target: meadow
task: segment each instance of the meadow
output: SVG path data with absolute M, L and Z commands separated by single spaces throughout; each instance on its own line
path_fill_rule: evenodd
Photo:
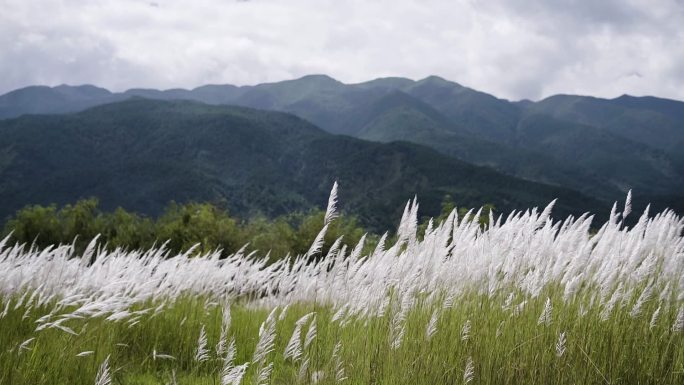
M 334 187 L 318 237 L 305 254 L 275 261 L 244 249 L 224 258 L 219 250 L 198 255 L 193 250 L 174 256 L 163 248 L 134 251 L 104 248 L 95 238 L 83 253 L 76 253 L 73 244 L 31 249 L 31 245 L 0 243 L 0 385 L 52 384 L 476 384 L 684 384 L 684 219 L 670 211 L 654 214 L 644 211 L 633 226 L 623 224 L 630 211 L 630 196 L 620 210 L 616 204 L 608 221 L 594 229 L 591 214 L 556 222 L 550 218 L 553 202 L 543 210 L 534 209 L 491 217 L 484 228 L 478 220 L 480 211 L 459 216 L 456 209 L 444 220 L 418 232 L 418 202 L 407 203 L 392 245 L 384 235 L 372 252 L 364 253 L 364 237 L 355 245 L 345 245 L 342 237 L 321 256 L 322 239 L 337 216 L 337 195 Z

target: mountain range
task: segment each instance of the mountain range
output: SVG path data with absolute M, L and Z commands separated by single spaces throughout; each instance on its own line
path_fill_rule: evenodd
M 684 102 L 659 98 L 624 96 L 613 99 L 566 95 L 556 95 L 537 102 L 527 101 L 512 102 L 433 76 L 417 81 L 401 78 L 384 78 L 357 84 L 345 84 L 324 75 L 311 75 L 299 79 L 253 86 L 209 85 L 190 90 L 178 89 L 165 90 L 135 89 L 117 93 L 93 86 L 26 87 L 0 96 L 0 131 L 5 139 L 8 126 L 36 127 L 72 125 L 81 118 L 121 113 L 113 111 L 131 103 L 162 108 L 149 100 L 176 101 L 162 106 L 172 106 L 182 111 L 193 110 L 192 116 L 200 120 L 198 111 L 211 116 L 212 107 L 180 101 L 193 101 L 215 106 L 226 105 L 246 107 L 262 111 L 228 109 L 232 111 L 251 111 L 253 120 L 260 121 L 259 115 L 293 118 L 286 114 L 273 115 L 262 110 L 293 114 L 327 132 L 330 141 L 345 141 L 348 149 L 367 146 L 420 153 L 426 164 L 402 164 L 418 173 L 435 175 L 425 188 L 441 190 L 424 205 L 434 208 L 438 195 L 463 183 L 433 170 L 450 174 L 449 167 L 484 166 L 471 168 L 487 174 L 488 183 L 495 179 L 506 180 L 506 186 L 525 182 L 539 190 L 555 188 L 580 197 L 589 205 L 608 206 L 633 188 L 638 202 L 652 201 L 658 207 L 668 206 L 680 211 L 684 202 Z M 512 207 L 525 201 L 513 199 L 514 204 L 497 202 L 492 190 L 479 185 L 468 194 L 467 204 L 490 201 L 501 207 Z M 4 159 L 12 158 L 11 141 L 5 140 L 6 146 L 0 145 L 0 176 Z M 131 125 L 155 125 L 143 119 L 164 119 L 139 112 Z M 299 205 L 318 199 L 313 193 L 298 193 Z M 281 142 L 305 152 L 312 151 L 282 137 Z M 41 114 L 68 114 L 103 105 L 82 114 L 18 117 Z M 254 205 L 233 203 L 240 210 L 254 210 Z M 299 161 L 310 164 L 316 156 L 308 153 Z M 281 209 L 295 208 L 294 201 L 287 201 Z M 203 171 L 191 167 L 187 177 Z M 397 178 L 405 180 L 404 170 L 395 172 Z M 207 198 L 210 188 L 194 198 Z M 511 186 L 510 196 L 518 196 L 519 191 Z M 530 199 L 539 203 L 545 193 Z M 212 175 L 225 184 L 224 176 Z M 120 139 L 126 143 L 127 134 L 122 133 Z M 321 185 L 318 194 L 324 194 L 325 187 Z M 170 136 L 162 130 L 155 135 Z M 354 180 L 354 188 L 364 188 Z M 230 185 L 237 189 L 243 181 Z M 186 126 L 183 133 L 197 126 Z M 308 181 L 323 184 L 322 179 Z M 315 128 L 316 135 L 326 134 Z M 334 176 L 327 173 L 330 184 Z M 351 142 L 349 136 L 361 139 Z M 165 125 L 178 125 L 166 120 Z M 362 205 L 362 199 L 352 205 Z
M 441 154 L 428 147 L 405 142 L 379 143 L 327 133 L 295 115 L 231 106 L 215 106 L 189 101 L 164 101 L 136 98 L 95 107 L 82 112 L 62 115 L 33 115 L 0 121 L 0 135 L 4 138 L 0 150 L 0 216 L 6 216 L 27 203 L 64 204 L 92 196 L 99 198 L 104 209 L 120 207 L 151 215 L 158 214 L 168 202 L 207 201 L 216 203 L 245 218 L 258 213 L 272 216 L 326 204 L 328 191 L 336 179 L 340 184 L 340 195 L 345 209 L 356 214 L 367 227 L 379 230 L 394 225 L 406 200 L 417 193 L 424 213 L 434 215 L 439 213 L 442 200 L 448 193 L 460 206 L 473 207 L 492 202 L 502 212 L 544 205 L 558 197 L 557 215 L 564 215 L 606 211 L 601 202 L 571 190 L 518 179 Z

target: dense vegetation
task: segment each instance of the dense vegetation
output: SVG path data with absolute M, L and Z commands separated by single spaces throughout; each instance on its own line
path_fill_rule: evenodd
M 97 196 L 103 209 L 110 211 L 118 208 L 157 217 L 170 202 L 208 202 L 241 218 L 264 216 L 272 218 L 321 206 L 331 185 L 337 180 L 348 212 L 357 217 L 360 224 L 377 234 L 394 226 L 405 198 L 418 194 L 424 215 L 438 216 L 444 195 L 450 194 L 460 207 L 479 207 L 490 202 L 502 212 L 545 205 L 555 198 L 559 199 L 556 210 L 557 216 L 576 215 L 589 211 L 606 218 L 610 205 L 571 190 L 517 179 L 483 167 L 473 166 L 425 147 L 404 142 L 382 144 L 329 134 L 293 115 L 235 107 L 213 106 L 187 101 L 158 101 L 138 99 L 96 107 L 73 115 L 28 116 L 0 122 L 0 218 L 5 218 L 27 204 L 62 205 Z
M 89 248 L 81 257 L 68 245 L 43 250 L 0 244 L 0 383 L 13 385 L 160 384 L 186 385 L 295 384 L 563 384 L 679 384 L 684 380 L 684 306 L 682 290 L 684 271 L 684 220 L 671 212 L 641 216 L 633 227 L 624 226 L 632 207 L 616 210 L 596 234 L 590 234 L 590 218 L 584 217 L 555 222 L 550 219 L 550 208 L 494 218 L 485 228 L 475 221 L 477 214 L 452 212 L 426 225 L 420 237 L 417 202 L 407 205 L 394 243 L 381 241 L 367 252 L 362 252 L 364 240 L 350 247 L 338 243 L 322 254 L 320 241 L 338 219 L 334 197 L 317 225 L 322 228 L 305 255 L 267 265 L 267 260 L 238 254 L 219 259 L 217 254 L 168 256 L 158 249 L 145 252 Z
M 34 333 L 36 321 L 56 307 L 46 304 L 35 310 L 19 303 L 17 297 L 0 299 L 0 306 L 10 305 L 7 315 L 0 320 L 0 342 L 9 347 L 0 354 L 0 382 L 16 385 L 95 385 L 105 360 L 113 384 L 141 385 L 324 384 L 385 384 L 389 385 L 438 384 L 607 384 L 676 384 L 682 381 L 684 365 L 683 333 L 677 329 L 678 308 L 661 308 L 653 325 L 650 318 L 659 307 L 654 302 L 642 309 L 644 316 L 635 319 L 629 315 L 630 305 L 617 307 L 605 322 L 598 307 L 582 309 L 582 302 L 566 303 L 559 292 L 550 291 L 525 303 L 524 310 L 513 316 L 514 311 L 505 307 L 508 298 L 501 295 L 490 297 L 472 292 L 463 294 L 450 308 L 440 304 L 420 303 L 407 313 L 401 345 L 394 347 L 391 339 L 394 314 L 388 311 L 385 315 L 367 320 L 353 318 L 333 321 L 336 311 L 327 305 L 299 304 L 275 312 L 274 344 L 265 361 L 274 362 L 266 379 L 256 380 L 263 368 L 254 359 L 260 324 L 265 324 L 269 311 L 239 303 L 223 308 L 200 297 L 179 298 L 173 303 L 151 302 L 130 310 L 135 312 L 164 305 L 155 317 L 141 316 L 139 322 L 109 321 L 104 317 L 71 321 L 67 324 L 78 336 L 52 327 Z M 300 329 L 301 355 L 295 360 L 283 357 L 295 329 Z M 198 362 L 198 341 L 203 330 L 206 335 L 206 358 Z M 226 351 L 216 351 L 222 340 L 226 350 L 235 341 L 232 365 L 226 365 Z M 549 297 L 552 319 L 548 325 L 539 322 Z M 315 323 L 316 333 L 311 343 L 303 348 L 305 336 Z M 243 365 L 247 371 L 238 383 L 235 368 Z M 229 328 L 221 321 L 228 310 L 231 316 Z M 297 327 L 303 316 L 309 321 Z
M 262 254 L 270 251 L 271 261 L 286 257 L 288 253 L 294 255 L 306 253 L 319 231 L 324 213 L 318 209 L 303 213 L 293 213 L 273 219 L 259 216 L 244 221 L 209 203 L 170 204 L 157 219 L 148 217 L 119 208 L 111 212 L 102 212 L 96 199 L 92 198 L 59 208 L 54 205 L 49 206 L 31 205 L 20 210 L 5 224 L 3 238 L 11 234 L 9 242 L 26 244 L 40 249 L 59 244 L 73 244 L 77 253 L 82 253 L 93 238 L 99 235 L 99 243 L 109 250 L 120 248 L 130 250 L 147 250 L 163 244 L 171 256 L 185 252 L 194 246 L 195 253 L 206 253 L 220 249 L 223 256 L 232 255 L 245 246 L 245 255 L 257 250 Z M 352 216 L 342 215 L 328 230 L 323 248 L 327 250 L 334 240 L 342 235 L 347 242 L 356 243 L 366 232 Z M 369 233 L 366 237 L 370 244 L 378 240 L 376 235 Z
M 76 253 L 82 253 L 96 236 L 101 246 L 110 251 L 119 248 L 129 250 L 148 250 L 163 244 L 169 255 L 184 253 L 192 248 L 197 255 L 219 250 L 224 257 L 240 251 L 246 255 L 256 251 L 270 254 L 269 263 L 284 258 L 288 255 L 305 254 L 319 233 L 324 213 L 316 208 L 306 212 L 297 212 L 271 219 L 264 216 L 258 216 L 248 219 L 237 218 L 210 203 L 171 203 L 159 217 L 152 218 L 118 208 L 110 212 L 102 211 L 96 198 L 91 198 L 61 207 L 34 205 L 25 206 L 6 222 L 0 238 L 9 237 L 8 241 L 42 249 L 55 245 L 72 244 Z M 342 237 L 347 243 L 356 244 L 363 235 L 365 242 L 365 251 L 369 251 L 376 246 L 379 236 L 363 229 L 354 216 L 342 214 L 329 227 L 322 246 L 322 254 L 326 253 L 337 238 Z M 457 209 L 451 197 L 447 195 L 443 200 L 441 213 L 437 220 L 444 220 L 452 210 Z M 486 204 L 478 223 L 485 227 L 489 221 L 489 213 L 495 209 L 493 205 Z M 418 232 L 421 237 L 429 223 L 429 218 L 423 217 Z M 457 210 L 463 216 L 468 212 L 469 208 L 462 207 Z

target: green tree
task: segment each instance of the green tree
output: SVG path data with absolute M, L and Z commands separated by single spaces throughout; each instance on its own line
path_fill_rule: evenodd
M 261 215 L 251 219 L 244 228 L 243 237 L 250 242 L 249 251 L 256 250 L 260 251 L 260 256 L 266 253 L 270 253 L 271 260 L 276 260 L 284 257 L 293 250 L 296 240 L 297 235 L 288 221 L 282 217 L 271 220 Z
M 12 232 L 12 238 L 15 242 L 27 244 L 34 244 L 39 247 L 44 247 L 62 242 L 62 225 L 57 215 L 57 208 L 53 205 L 45 207 L 37 205 L 31 205 L 23 208 L 16 213 L 15 217 L 11 219 L 6 223 L 4 233 L 6 235 Z
M 85 247 L 84 244 L 102 232 L 103 228 L 103 219 L 98 207 L 98 200 L 95 198 L 80 200 L 73 205 L 67 205 L 58 211 L 58 217 L 61 224 L 61 229 L 62 233 L 60 239 L 61 242 L 66 242 L 77 239 L 77 246 L 79 250 Z
M 306 253 L 323 226 L 324 214 L 321 210 L 312 210 L 306 213 L 298 212 L 272 219 L 262 216 L 256 216 L 247 221 L 242 221 L 230 216 L 228 212 L 208 203 L 171 203 L 157 220 L 118 208 L 112 212 L 104 212 L 99 209 L 97 199 L 91 198 L 58 209 L 53 205 L 45 207 L 37 205 L 24 207 L 5 224 L 4 234 L 12 233 L 12 241 L 29 244 L 34 243 L 38 247 L 75 242 L 77 253 L 83 252 L 92 239 L 99 234 L 99 243 L 109 249 L 120 248 L 131 250 L 138 249 L 148 249 L 166 242 L 166 246 L 171 255 L 186 251 L 195 245 L 199 245 L 195 253 L 205 253 L 220 249 L 223 256 L 231 255 L 248 243 L 246 252 L 259 251 L 259 257 L 269 253 L 271 262 L 289 255 L 295 256 Z M 341 215 L 330 224 L 324 240 L 323 250 L 312 258 L 322 258 L 336 239 L 344 235 L 343 242 L 353 247 L 366 232 L 354 216 Z M 369 252 L 377 245 L 378 236 L 369 233 L 366 239 L 364 252 Z
M 111 247 L 122 247 L 130 250 L 139 249 L 147 249 L 151 247 L 157 239 L 153 221 L 151 219 L 142 217 L 134 213 L 131 213 L 121 208 L 117 208 L 114 212 L 104 217 L 103 222 L 102 237 Z
M 185 251 L 196 244 L 199 244 L 198 252 L 208 252 L 218 249 L 222 249 L 224 254 L 231 253 L 239 249 L 243 244 L 243 237 L 235 219 L 231 218 L 226 211 L 223 211 L 208 203 L 190 203 L 183 205 L 172 203 L 158 220 L 155 227 L 156 239 L 163 242 L 168 241 L 167 247 L 174 252 L 180 252 Z

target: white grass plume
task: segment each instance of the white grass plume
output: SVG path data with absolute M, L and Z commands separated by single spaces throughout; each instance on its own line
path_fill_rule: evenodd
M 253 365 L 254 364 L 262 365 L 267 355 L 273 351 L 274 347 L 276 332 L 275 328 L 276 316 L 275 318 L 276 307 L 269 315 L 260 327 L 259 333 L 259 337 L 252 360 Z
M 30 350 L 29 346 L 35 339 L 35 337 L 33 337 L 26 340 L 19 345 L 19 351 L 26 350 Z
M 433 313 L 429 321 L 427 326 L 425 335 L 427 340 L 430 340 L 432 337 L 437 331 L 437 323 L 439 319 L 439 309 L 436 309 Z
M 222 374 L 221 379 L 221 385 L 240 385 L 245 374 L 247 370 L 249 363 L 244 363 L 244 364 L 233 367 L 225 373 Z
M 227 329 L 222 327 L 221 330 L 218 342 L 217 343 L 215 349 L 218 357 L 222 356 L 225 352 L 228 335 L 226 334 L 228 333 Z
M 209 359 L 208 351 L 207 346 L 207 336 L 204 325 L 203 325 L 200 332 L 197 343 L 194 359 L 197 362 L 203 362 Z
M 340 383 L 346 379 L 343 362 L 341 356 L 341 351 L 342 345 L 341 341 L 338 341 L 335 346 L 333 350 L 332 357 L 332 361 L 334 364 L 334 374 L 336 383 Z
M 617 302 L 623 297 L 622 283 L 621 283 L 613 293 L 609 301 L 605 304 L 603 309 L 600 314 L 600 318 L 603 322 L 609 319 Z
M 402 307 L 392 318 L 390 326 L 389 342 L 392 349 L 396 350 L 401 346 L 405 332 L 405 324 L 406 315 L 408 311 L 406 307 Z
M 289 341 L 285 349 L 284 354 L 284 359 L 286 360 L 290 359 L 295 362 L 301 358 L 302 354 L 302 347 L 301 336 L 302 324 L 297 323 Z
M 279 321 L 283 321 L 286 318 L 288 310 L 289 310 L 290 305 L 289 303 L 285 305 L 279 315 L 278 318 Z
M 306 257 L 310 257 L 320 252 L 322 249 L 325 239 L 324 239 L 328 229 L 329 224 L 325 224 L 312 243 L 309 250 L 306 254 Z
M 312 317 L 317 313 L 313 312 L 310 312 L 299 318 L 295 323 L 295 324 L 303 327 L 303 326 L 307 324 Z
M 225 353 L 226 345 L 228 338 L 228 334 L 231 324 L 232 320 L 231 315 L 230 305 L 227 304 L 222 307 L 222 323 L 221 327 L 220 336 L 215 349 L 218 357 L 222 356 Z
M 349 304 L 345 304 L 336 311 L 331 319 L 332 322 L 336 322 L 344 317 L 349 308 Z
M 305 338 L 303 346 L 305 350 L 313 341 L 316 337 L 317 333 L 316 322 L 316 317 L 315 314 L 310 324 L 306 335 Z
M 538 325 L 542 325 L 548 326 L 551 324 L 552 318 L 552 306 L 550 298 L 547 298 L 544 308 L 538 319 Z
M 331 190 L 326 211 L 324 218 L 324 225 L 327 225 L 338 216 L 337 211 L 337 199 L 338 185 L 337 181 L 335 181 Z
M 226 329 L 226 330 L 230 329 L 230 328 L 232 321 L 231 313 L 231 309 L 229 304 L 222 306 L 222 328 Z
M 267 384 L 271 374 L 273 367 L 273 362 L 271 362 L 267 365 L 263 366 L 259 368 L 256 374 L 256 378 L 255 385 L 263 385 Z
M 223 359 L 223 364 L 221 372 L 222 384 L 224 378 L 233 378 L 230 376 L 235 374 L 233 371 L 235 367 L 234 361 L 237 351 L 234 337 L 230 343 L 227 349 L 226 355 Z
M 631 208 L 632 198 L 632 192 L 631 188 L 628 192 L 625 203 L 625 205 L 622 216 L 624 220 L 631 212 L 632 206 Z
M 107 356 L 100 366 L 95 380 L 95 385 L 111 385 L 112 381 L 110 372 L 109 363 L 110 356 Z
M 470 320 L 466 320 L 462 328 L 461 333 L 461 339 L 462 341 L 466 341 L 470 338 L 471 326 L 471 322 Z
M 467 384 L 473 380 L 474 376 L 474 363 L 472 357 L 468 357 L 464 370 L 463 381 L 464 384 Z
M 658 307 L 653 313 L 651 317 L 651 319 L 649 323 L 649 329 L 651 330 L 656 326 L 659 319 L 659 317 L 662 305 L 659 305 Z
M 566 333 L 564 332 L 560 332 L 558 340 L 556 344 L 556 353 L 557 357 L 561 357 L 565 354 L 566 348 Z
M 232 365 L 234 360 L 237 353 L 237 350 L 235 338 L 233 337 L 230 342 L 227 349 L 226 354 L 224 358 L 224 363 L 226 363 L 230 365 Z
M 649 300 L 653 292 L 653 283 L 649 283 L 640 295 L 629 313 L 630 317 L 634 318 L 638 317 L 641 313 L 642 308 L 645 303 Z

